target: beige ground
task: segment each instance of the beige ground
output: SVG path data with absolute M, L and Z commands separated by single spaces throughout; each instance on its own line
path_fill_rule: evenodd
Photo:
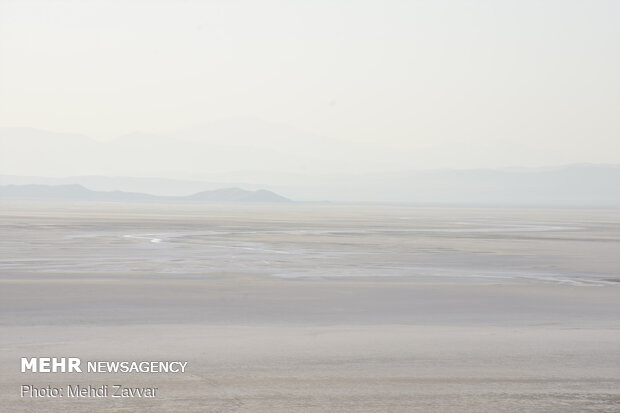
M 394 412 L 439 411 L 514 412 L 617 411 L 620 407 L 620 328 L 615 320 L 620 306 L 615 288 L 540 285 L 464 286 L 423 286 L 398 282 L 373 286 L 373 281 L 317 282 L 242 278 L 194 283 L 191 287 L 133 282 L 123 284 L 113 301 L 109 282 L 48 282 L 39 294 L 33 292 L 45 282 L 3 282 L 2 304 L 28 303 L 41 324 L 35 323 L 32 316 L 14 311 L 2 328 L 0 402 L 9 412 L 60 411 L 281 412 Z M 86 360 L 188 360 L 188 373 L 181 375 L 64 375 L 22 374 L 17 371 L 20 356 L 79 356 Z M 34 400 L 18 398 L 19 384 L 120 384 L 159 387 L 159 397 L 154 400 Z M 142 306 L 133 309 L 124 296 L 142 296 L 147 289 L 150 303 L 157 303 L 163 310 L 149 316 Z M 60 288 L 69 292 L 64 298 L 84 297 L 70 308 L 57 304 Z M 228 315 L 207 304 L 220 301 L 235 322 L 225 323 Z M 383 303 L 383 309 L 375 315 L 369 311 Z M 390 314 L 402 323 L 387 323 Z M 107 308 L 97 296 L 111 301 Z M 398 313 L 409 313 L 410 321 Z
M 424 212 L 414 224 L 429 232 L 391 233 L 404 216 L 416 215 L 416 210 L 354 210 L 355 221 L 345 221 L 345 210 L 322 210 L 312 219 L 305 210 L 269 215 L 263 210 L 221 209 L 192 217 L 198 229 L 192 232 L 188 211 L 124 211 L 117 206 L 89 210 L 5 209 L 2 221 L 0 305 L 0 411 L 15 412 L 560 412 L 620 412 L 620 289 L 614 251 L 617 246 L 617 214 L 571 211 L 564 214 L 499 211 L 500 219 L 564 227 L 535 233 L 526 228 L 510 234 L 481 231 L 490 226 L 485 214 L 475 210 L 449 219 L 477 223 L 471 232 L 437 232 L 442 214 Z M 188 360 L 188 373 L 179 375 L 20 374 L 18 358 L 31 356 L 77 356 L 87 360 Z M 159 387 L 157 399 L 23 399 L 18 396 L 20 384 L 65 386 L 69 384 L 116 384 Z M 280 270 L 306 271 L 302 277 L 284 278 L 253 271 L 250 264 L 266 257 L 278 260 Z M 169 234 L 183 232 L 183 242 L 151 243 L 149 238 L 122 238 L 127 234 Z M 322 230 L 311 234 L 268 232 L 291 227 L 302 219 L 306 228 Z M 399 275 L 374 276 L 354 273 L 357 267 L 400 271 Z M 452 270 L 460 268 L 486 275 L 462 280 Z M 248 265 L 246 272 L 235 266 L 226 272 L 226 254 L 235 254 L 235 265 Z M 260 228 L 264 231 L 220 234 L 223 228 Z M 349 231 L 353 225 L 379 227 L 375 233 Z M 173 264 L 186 270 L 175 273 L 153 271 Z M 284 246 L 306 260 L 300 268 L 296 257 L 284 256 Z M 412 259 L 421 263 L 413 275 L 406 272 Z M 313 277 L 310 265 L 331 273 Z M 394 253 L 373 254 L 382 245 Z M 322 229 L 337 226 L 342 232 L 326 233 Z M 436 269 L 445 263 L 447 274 Z M 536 277 L 512 277 L 528 273 Z M 365 225 L 362 217 L 372 215 Z

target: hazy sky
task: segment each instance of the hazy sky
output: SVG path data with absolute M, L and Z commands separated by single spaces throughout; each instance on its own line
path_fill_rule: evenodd
M 185 1 L 89 0 L 61 1 L 0 0 L 0 126 L 29 126 L 53 131 L 82 133 L 105 141 L 136 130 L 156 133 L 179 130 L 221 120 L 242 122 L 249 119 L 280 124 L 327 138 L 316 144 L 329 151 L 329 138 L 352 142 L 372 142 L 413 155 L 421 168 L 448 167 L 540 166 L 579 162 L 620 163 L 620 1 L 581 0 L 451 1 L 270 1 Z

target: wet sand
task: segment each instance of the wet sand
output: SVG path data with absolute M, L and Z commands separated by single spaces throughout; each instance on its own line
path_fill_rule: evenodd
M 10 204 L 2 207 L 2 260 L 0 283 L 0 405 L 10 412 L 142 412 L 516 412 L 611 412 L 620 410 L 620 286 L 617 282 L 618 213 L 611 211 L 423 211 L 413 208 L 364 207 L 347 211 L 341 207 L 268 210 L 261 207 L 213 207 L 202 212 L 198 207 L 94 205 L 46 206 Z M 186 374 L 20 374 L 19 357 L 68 356 L 92 360 L 188 360 Z M 19 397 L 19 385 L 116 384 L 159 387 L 155 399 L 36 399 Z M 516 230 L 500 231 L 510 222 Z

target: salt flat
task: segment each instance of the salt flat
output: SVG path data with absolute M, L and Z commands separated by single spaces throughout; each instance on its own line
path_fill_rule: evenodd
M 597 411 L 620 411 L 620 286 L 619 282 L 620 211 L 599 210 L 424 209 L 411 207 L 308 205 L 269 206 L 61 203 L 3 203 L 1 207 L 0 278 L 0 404 L 10 411 L 325 412 Z M 52 375 L 19 373 L 20 356 L 72 356 L 104 360 L 188 359 L 187 375 Z M 19 384 L 109 383 L 120 380 L 129 385 L 157 385 L 160 395 L 153 400 L 20 399 Z

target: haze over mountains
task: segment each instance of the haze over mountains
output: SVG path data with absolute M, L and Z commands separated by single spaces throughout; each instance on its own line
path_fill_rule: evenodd
M 48 176 L 71 176 L 80 175 L 158 177 L 205 180 L 221 174 L 242 171 L 284 171 L 288 173 L 345 173 L 353 171 L 351 160 L 364 164 L 368 170 L 382 171 L 408 165 L 409 161 L 406 154 L 394 149 L 387 160 L 384 148 L 382 157 L 377 157 L 378 147 L 372 144 L 357 144 L 353 147 L 349 142 L 325 138 L 284 126 L 249 120 L 211 123 L 200 128 L 171 132 L 167 134 L 156 134 L 136 132 L 109 141 L 99 141 L 83 135 L 66 133 L 59 133 L 27 128 L 0 128 L 0 161 L 2 174 Z
M 304 201 L 413 203 L 423 205 L 585 207 L 620 207 L 620 166 L 583 164 L 544 168 L 422 169 L 406 150 L 387 153 L 384 145 L 380 151 L 372 143 L 351 145 L 347 142 L 335 140 L 324 142 L 322 138 L 278 125 L 258 122 L 222 122 L 208 127 L 175 132 L 184 136 L 183 140 L 164 136 L 136 133 L 111 141 L 101 142 L 77 134 L 61 134 L 25 128 L 0 128 L 0 185 L 80 185 L 91 191 L 120 191 L 167 197 L 186 197 L 200 192 L 236 187 L 251 191 L 267 188 L 287 198 Z M 350 169 L 346 155 L 368 166 L 366 172 Z M 317 150 L 328 146 L 333 149 L 329 152 Z M 200 139 L 206 135 L 214 137 L 208 140 Z M 269 135 L 269 139 L 252 139 Z
M 542 142 L 535 147 L 525 143 L 519 144 L 503 139 L 492 140 L 482 144 L 456 138 L 448 143 L 420 137 L 411 137 L 412 145 L 392 142 L 388 139 L 372 141 L 335 139 L 314 134 L 285 125 L 248 118 L 240 118 L 210 122 L 193 128 L 157 133 L 134 132 L 111 140 L 100 141 L 84 135 L 25 128 L 0 128 L 0 175 L 61 177 L 70 176 L 110 176 L 155 177 L 213 182 L 246 181 L 250 178 L 269 183 L 285 182 L 285 175 L 292 175 L 288 183 L 296 184 L 301 176 L 344 175 L 438 169 L 495 169 L 507 166 L 540 167 L 578 163 L 588 159 L 603 159 L 588 153 L 581 157 L 572 156 Z

